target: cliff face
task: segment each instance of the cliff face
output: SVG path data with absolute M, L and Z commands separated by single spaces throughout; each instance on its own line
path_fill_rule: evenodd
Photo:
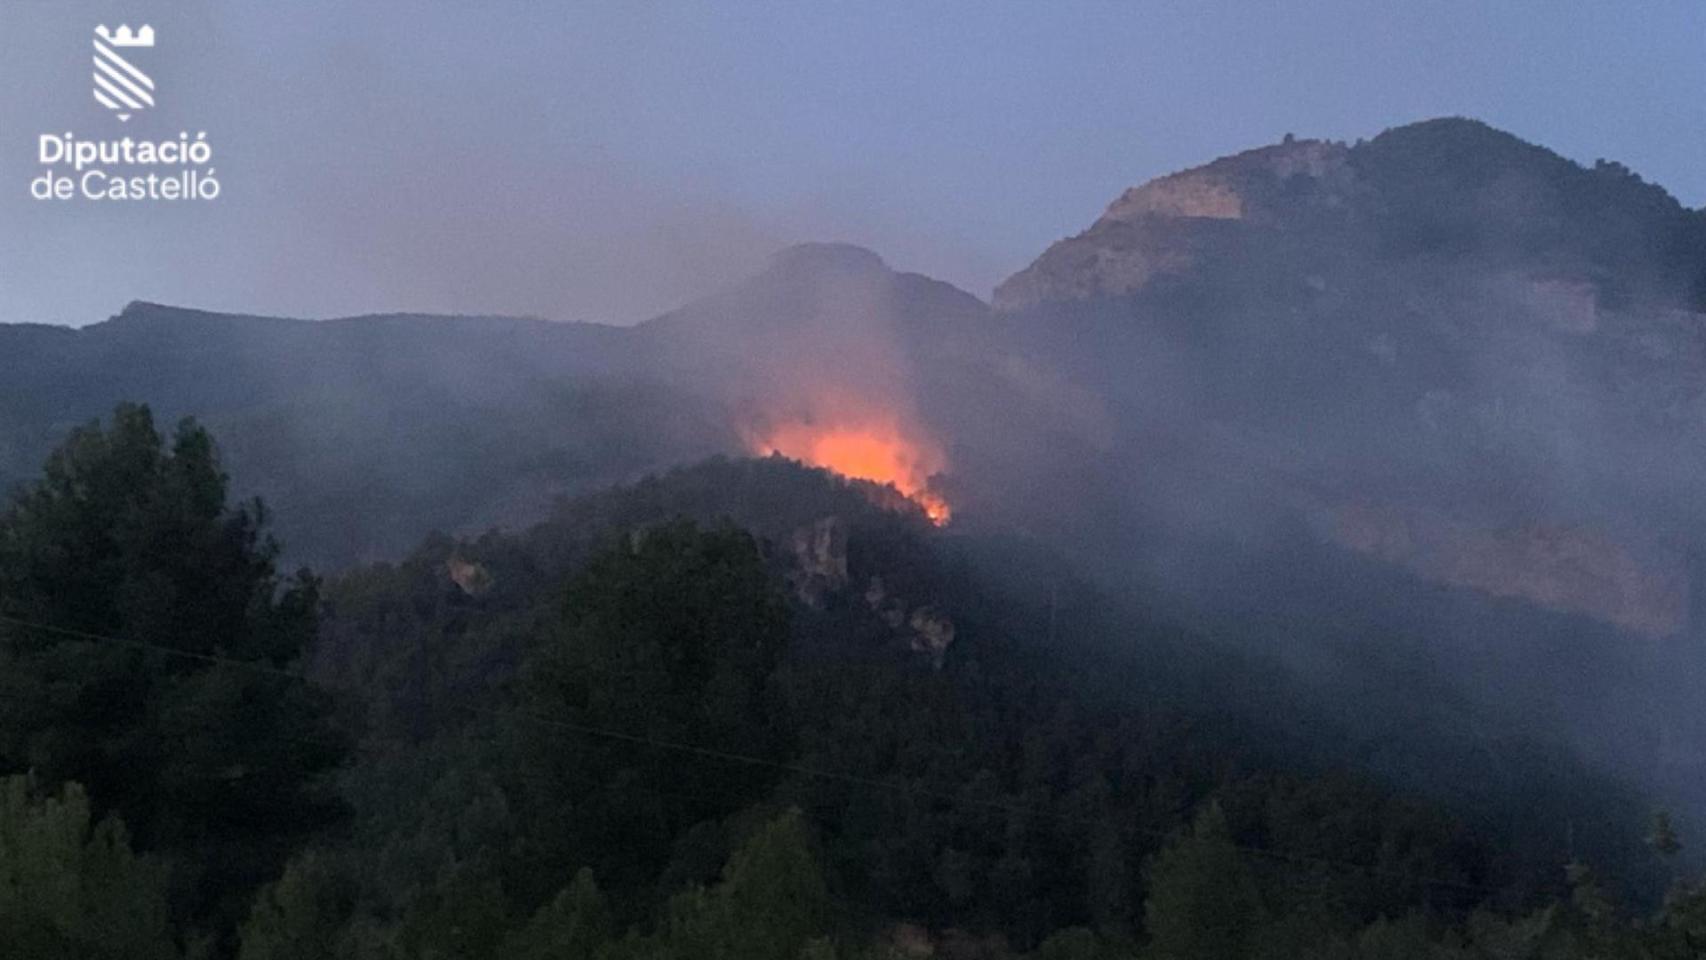
M 1227 157 L 1199 168 L 1159 178 L 1124 192 L 1086 232 L 1054 244 L 1033 264 L 999 285 L 993 299 L 998 309 L 1019 310 L 1054 301 L 1126 295 L 1140 290 L 1158 277 L 1183 274 L 1236 230 L 1221 222 L 1232 221 L 1271 226 L 1284 223 L 1300 202 L 1330 207 L 1344 205 L 1355 185 L 1346 145 L 1317 140 L 1292 141 Z

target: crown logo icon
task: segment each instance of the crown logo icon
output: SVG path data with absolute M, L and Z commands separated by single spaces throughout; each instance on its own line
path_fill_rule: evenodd
M 127 24 L 121 24 L 117 31 L 109 31 L 105 25 L 100 25 L 95 28 L 95 33 L 114 47 L 153 47 L 155 40 L 152 25 L 143 25 L 133 33 Z

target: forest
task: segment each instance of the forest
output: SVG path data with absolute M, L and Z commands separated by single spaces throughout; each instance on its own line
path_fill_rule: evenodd
M 1145 602 L 1072 577 L 1048 548 L 1017 537 L 954 535 L 891 491 L 780 459 L 715 459 L 563 503 L 528 531 L 427 539 L 405 559 L 322 576 L 281 570 L 265 504 L 232 500 L 214 436 L 191 420 L 161 426 L 147 407 L 128 404 L 72 433 L 0 512 L 0 936 L 16 958 L 900 958 L 1697 958 L 1706 955 L 1706 891 L 1668 814 L 1536 740 L 1462 749 L 1422 728 L 1401 751 L 1434 789 L 1397 783 L 1360 762 L 1356 714 L 1315 703 L 1284 665 L 1181 625 Z M 1507 785 L 1468 772 L 1473 750 L 1495 751 Z

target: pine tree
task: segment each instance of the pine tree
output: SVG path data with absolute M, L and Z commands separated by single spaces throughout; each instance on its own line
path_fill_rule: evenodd
M 614 928 L 608 905 L 590 870 L 583 868 L 576 875 L 571 884 L 537 912 L 527 926 L 510 940 L 503 952 L 503 956 L 526 960 L 595 960 L 613 936 Z
M 657 953 L 662 956 L 696 960 L 795 960 L 809 948 L 822 952 L 814 943 L 828 931 L 831 905 L 825 880 L 799 811 L 790 811 L 762 826 L 729 860 L 720 883 L 709 889 L 695 889 L 673 899 Z
M 1194 960 L 1209 957 L 1228 960 L 1249 956 L 1258 929 L 1264 919 L 1264 909 L 1254 876 L 1232 839 L 1226 818 L 1218 803 L 1211 802 L 1196 818 L 1190 830 L 1152 859 L 1146 870 L 1148 893 L 1144 911 L 1150 954 L 1156 960 Z
M 121 405 L 105 428 L 98 423 L 76 430 L 49 459 L 40 482 L 19 492 L 0 517 L 0 770 L 34 770 L 45 784 L 79 781 L 98 811 L 113 810 L 126 820 L 140 850 L 181 853 L 207 871 L 203 888 L 233 924 L 251 889 L 281 867 L 279 840 L 324 823 L 337 809 L 314 781 L 341 758 L 341 741 L 330 730 L 324 696 L 280 670 L 298 656 L 316 630 L 317 582 L 305 572 L 286 579 L 275 572 L 276 545 L 264 535 L 266 512 L 258 502 L 230 507 L 212 438 L 190 420 L 169 441 L 157 431 L 148 407 Z
M 55 795 L 38 798 L 32 778 L 16 775 L 0 781 L 0 939 L 5 957 L 33 960 L 162 960 L 178 956 L 168 919 L 165 870 L 155 862 L 132 852 L 124 825 L 112 816 L 92 824 L 89 799 L 79 784 L 68 783 Z
M 336 957 L 340 933 L 350 910 L 353 891 L 327 856 L 311 851 L 288 864 L 282 877 L 259 892 L 249 918 L 242 928 L 239 960 L 288 960 L 299 957 Z

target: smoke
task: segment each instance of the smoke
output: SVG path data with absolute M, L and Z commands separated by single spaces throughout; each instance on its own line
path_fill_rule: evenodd
M 1002 267 L 950 231 L 922 235 L 895 220 L 823 194 L 753 190 L 749 171 L 695 156 L 694 141 L 722 145 L 716 130 L 636 128 L 675 117 L 688 124 L 674 85 L 643 83 L 648 58 L 668 56 L 665 36 L 636 33 L 619 17 L 585 23 L 514 8 L 480 13 L 305 3 L 283 16 L 266 6 L 28 1 L 1 6 L 0 125 L 9 138 L 0 154 L 0 189 L 0 267 L 3 319 L 85 325 L 136 299 L 242 313 L 318 317 L 399 311 L 519 315 L 632 324 L 756 272 L 773 252 L 797 240 L 841 233 L 921 256 L 933 266 L 992 281 Z M 211 204 L 82 203 L 74 208 L 33 201 L 23 188 L 40 171 L 32 153 L 36 132 L 164 138 L 206 130 L 223 194 Z M 159 86 L 158 105 L 121 127 L 90 99 L 87 50 L 95 23 L 153 24 L 158 45 L 142 56 Z

